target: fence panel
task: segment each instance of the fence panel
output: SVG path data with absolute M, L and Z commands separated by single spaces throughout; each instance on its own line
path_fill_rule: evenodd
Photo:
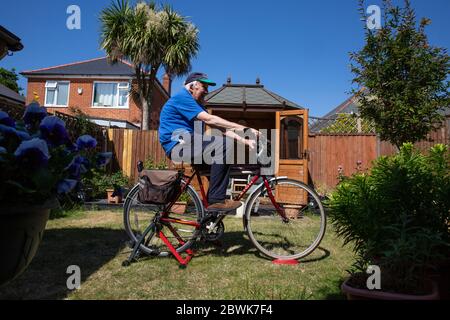
M 172 166 L 163 149 L 159 144 L 158 133 L 156 130 L 152 130 L 144 131 L 128 129 L 108 129 L 108 151 L 113 152 L 113 162 L 112 169 L 113 171 L 122 170 L 125 175 L 136 181 L 138 174 L 136 165 L 138 160 L 145 161 L 151 157 L 156 165 L 157 164 L 166 161 L 170 167 Z
M 365 170 L 370 168 L 371 163 L 377 156 L 376 139 L 378 138 L 374 135 L 311 135 L 309 138 L 309 171 L 310 179 L 316 188 L 332 188 L 338 183 L 338 170 L 341 166 L 344 175 L 350 175 L 357 171 L 357 164 L 360 160 L 360 169 Z
M 394 154 L 398 149 L 387 142 L 379 141 L 376 135 L 368 133 L 352 134 L 342 134 L 309 134 L 309 181 L 317 188 L 334 188 L 338 181 L 338 169 L 341 165 L 344 175 L 350 175 L 357 171 L 358 161 L 362 162 L 359 169 L 364 170 L 370 169 L 372 163 L 378 156 Z M 151 156 L 155 164 L 167 161 L 169 167 L 173 167 L 159 143 L 158 134 L 156 130 L 143 131 L 127 129 L 108 129 L 107 138 L 108 136 L 107 150 L 113 152 L 113 170 L 121 170 L 135 181 L 138 175 L 136 165 L 138 160 L 144 161 Z M 414 145 L 424 152 L 437 143 L 449 144 L 449 120 L 448 118 L 443 127 L 434 132 L 430 133 L 429 138 Z

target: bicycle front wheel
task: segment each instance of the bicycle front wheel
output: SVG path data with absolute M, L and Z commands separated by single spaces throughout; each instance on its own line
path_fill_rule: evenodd
M 246 230 L 251 241 L 260 252 L 272 258 L 285 260 L 290 259 L 299 259 L 308 255 L 318 247 L 325 233 L 326 225 L 326 218 L 323 206 L 317 193 L 310 187 L 299 181 L 284 178 L 280 178 L 270 182 L 275 204 L 271 200 L 264 185 L 251 195 L 246 208 Z M 283 219 L 278 211 L 277 206 L 282 209 L 288 219 Z
M 139 185 L 136 185 L 129 193 L 124 204 L 124 223 L 125 229 L 133 245 L 144 235 L 145 237 L 141 243 L 140 248 L 144 253 L 152 255 L 165 256 L 169 254 L 168 250 L 164 243 L 159 237 L 159 231 L 163 231 L 165 235 L 175 248 L 180 253 L 188 249 L 193 243 L 199 235 L 200 230 L 193 226 L 173 223 L 170 225 L 179 237 L 177 240 L 172 231 L 164 223 L 158 222 L 158 218 L 164 209 L 160 206 L 142 203 L 138 199 Z M 187 209 L 183 212 L 179 212 L 175 209 L 178 205 L 173 205 L 173 211 L 169 213 L 169 217 L 179 219 L 190 221 L 199 222 L 203 215 L 203 206 L 198 195 L 192 186 L 188 185 L 183 193 L 182 198 L 187 200 Z M 183 241 L 180 244 L 179 240 Z

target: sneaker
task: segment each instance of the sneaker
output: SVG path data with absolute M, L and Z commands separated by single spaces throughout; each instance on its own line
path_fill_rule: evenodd
M 232 211 L 240 207 L 243 204 L 239 201 L 235 201 L 227 199 L 222 202 L 212 204 L 208 206 L 207 210 L 210 211 L 218 211 L 223 212 Z

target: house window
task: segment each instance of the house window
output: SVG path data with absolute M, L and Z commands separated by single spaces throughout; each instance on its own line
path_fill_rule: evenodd
M 128 108 L 129 84 L 128 82 L 113 83 L 99 82 L 94 83 L 93 107 L 123 107 Z
M 68 103 L 69 87 L 69 81 L 47 81 L 45 85 L 45 106 L 60 106 L 67 107 Z

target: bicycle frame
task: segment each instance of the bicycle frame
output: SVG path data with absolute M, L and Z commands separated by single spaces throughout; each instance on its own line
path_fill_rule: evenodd
M 201 223 L 192 221 L 169 217 L 170 210 L 177 200 L 175 200 L 168 205 L 163 212 L 159 220 L 164 225 L 168 227 L 181 246 L 185 243 L 171 224 L 176 224 L 189 225 L 195 227 L 196 229 L 200 229 L 202 225 Z M 284 210 L 276 201 L 268 180 L 265 175 L 256 174 L 241 192 L 233 199 L 236 201 L 240 201 L 261 176 L 270 199 L 283 221 L 288 220 Z M 167 238 L 161 229 L 158 234 L 160 238 L 179 262 L 181 267 L 185 267 L 191 259 L 193 255 L 193 251 L 189 249 L 185 251 L 189 254 L 184 260 Z M 185 190 L 196 176 L 199 184 L 202 203 L 205 208 L 207 208 L 208 204 L 204 187 L 200 175 L 196 169 L 191 176 L 184 176 L 183 178 L 185 183 L 176 199 L 185 191 Z

